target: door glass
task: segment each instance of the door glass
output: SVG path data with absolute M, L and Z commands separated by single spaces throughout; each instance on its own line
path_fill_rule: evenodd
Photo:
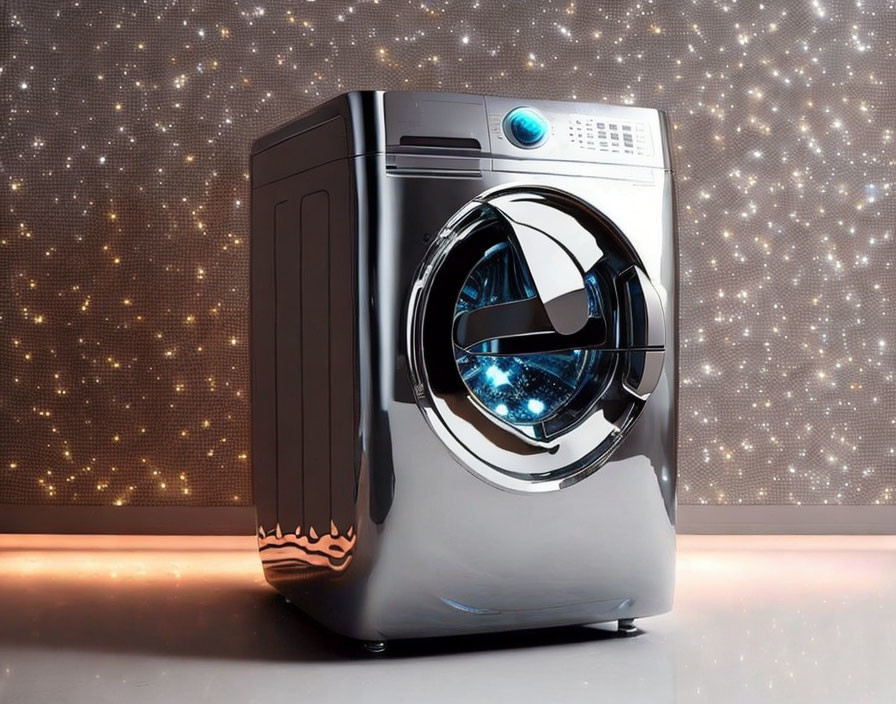
M 582 201 L 554 188 L 531 187 L 499 189 L 470 201 L 445 224 L 423 262 L 410 302 L 409 363 L 418 403 L 435 430 L 465 466 L 496 485 L 527 489 L 561 488 L 595 471 L 608 458 L 638 416 L 662 371 L 663 322 L 661 305 L 630 242 L 613 223 Z
M 455 344 L 455 358 L 464 383 L 475 398 L 487 411 L 504 421 L 519 426 L 532 426 L 548 420 L 566 405 L 595 375 L 599 351 L 591 349 L 572 349 L 552 352 L 511 355 L 494 355 L 494 341 L 484 341 L 465 349 Z M 537 294 L 528 271 L 510 244 L 505 242 L 494 246 L 476 263 L 463 286 L 455 310 L 455 316 L 468 311 L 535 298 Z M 589 311 L 599 316 L 600 303 L 596 286 L 589 286 Z

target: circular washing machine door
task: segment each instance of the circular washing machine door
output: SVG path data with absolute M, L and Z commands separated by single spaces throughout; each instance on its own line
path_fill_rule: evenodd
M 417 400 L 434 431 L 464 466 L 483 479 L 502 488 L 525 491 L 547 491 L 565 487 L 600 469 L 632 426 L 662 374 L 665 338 L 662 302 L 629 241 L 613 223 L 583 201 L 564 192 L 544 187 L 515 187 L 489 192 L 466 204 L 442 229 L 423 263 L 412 293 L 408 318 L 409 359 Z

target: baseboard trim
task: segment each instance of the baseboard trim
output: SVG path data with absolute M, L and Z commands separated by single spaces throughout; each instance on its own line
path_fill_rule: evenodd
M 856 534 L 885 535 L 896 534 L 896 505 L 878 506 L 837 506 L 749 505 L 699 505 L 679 504 L 677 510 L 677 532 L 681 534 L 789 534 L 852 535 Z
M 0 504 L 0 533 L 110 534 L 189 535 L 252 535 L 256 531 L 254 506 L 224 507 L 178 507 L 46 506 Z
M 254 506 L 228 507 L 139 507 L 0 505 L 0 533 L 207 535 L 252 535 L 256 531 Z M 855 534 L 888 535 L 896 534 L 896 506 L 829 506 L 701 505 L 679 504 L 677 511 L 677 533 L 684 534 L 788 534 L 850 535 Z

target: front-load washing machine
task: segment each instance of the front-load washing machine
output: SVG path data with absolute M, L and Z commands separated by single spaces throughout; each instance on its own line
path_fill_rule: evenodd
M 675 217 L 667 131 L 662 113 L 644 108 L 444 93 L 356 92 L 342 95 L 254 142 L 252 153 L 251 298 L 252 456 L 259 548 L 267 580 L 317 621 L 340 633 L 368 641 L 615 621 L 630 629 L 632 619 L 667 611 L 673 596 L 677 406 Z

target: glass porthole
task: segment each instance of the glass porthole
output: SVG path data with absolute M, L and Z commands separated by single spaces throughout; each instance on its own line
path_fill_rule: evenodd
M 486 341 L 467 349 L 455 345 L 456 362 L 464 383 L 483 408 L 505 422 L 519 426 L 534 426 L 556 415 L 594 376 L 598 351 L 590 349 L 573 349 L 553 352 L 500 356 L 491 354 L 493 344 Z M 535 298 L 537 294 L 527 269 L 519 260 L 511 245 L 504 242 L 491 247 L 473 268 L 463 286 L 455 310 L 455 315 L 476 309 Z M 596 312 L 601 307 L 596 299 L 591 306 Z M 589 289 L 592 298 L 597 298 L 595 287 Z
M 574 196 L 546 187 L 519 187 L 493 191 L 468 203 L 445 225 L 421 265 L 409 309 L 408 357 L 418 403 L 434 431 L 469 470 L 492 484 L 516 490 L 545 491 L 564 487 L 597 470 L 609 457 L 638 416 L 661 374 L 664 342 L 662 305 L 630 243 L 614 224 Z

